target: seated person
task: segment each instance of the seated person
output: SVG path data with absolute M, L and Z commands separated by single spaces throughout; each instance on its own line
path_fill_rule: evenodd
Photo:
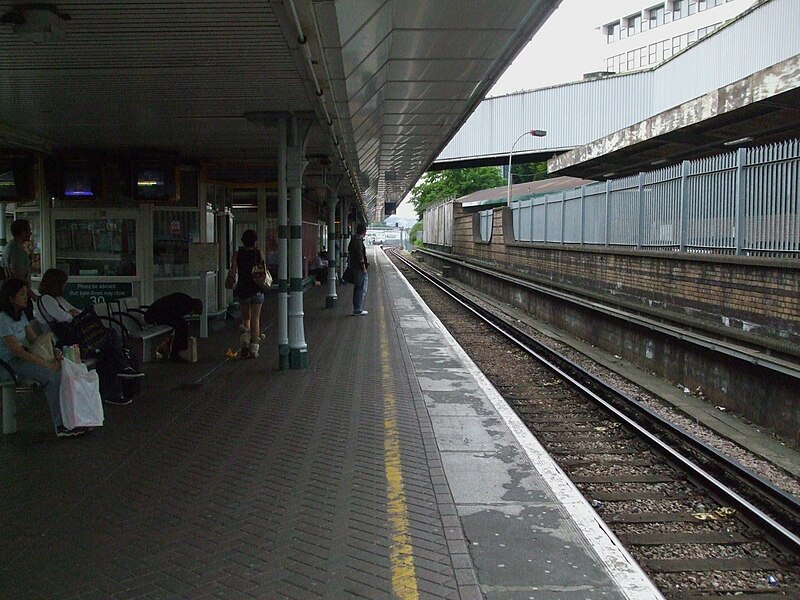
M 68 429 L 63 424 L 59 398 L 60 388 L 60 366 L 61 352 L 56 353 L 57 360 L 51 363 L 27 351 L 24 345 L 35 341 L 36 335 L 28 320 L 25 311 L 28 306 L 28 290 L 26 282 L 14 278 L 5 281 L 0 289 L 0 358 L 10 365 L 19 378 L 31 380 L 43 386 L 48 403 L 56 435 L 62 437 L 78 435 L 85 432 L 83 428 Z
M 185 319 L 184 315 L 200 315 L 203 311 L 203 302 L 198 298 L 193 298 L 187 294 L 178 292 L 163 297 L 155 301 L 146 311 L 144 317 L 146 323 L 162 325 L 172 327 L 174 331 L 174 336 L 171 346 L 169 359 L 174 362 L 189 362 L 189 359 L 185 356 L 185 352 L 188 348 L 188 323 Z
M 119 378 L 136 378 L 145 376 L 130 365 L 125 355 L 119 333 L 115 329 L 110 329 L 109 341 L 102 346 L 98 355 L 97 371 L 99 376 L 101 396 L 106 403 L 123 405 L 131 403 L 131 398 L 126 398 Z M 53 324 L 68 323 L 81 312 L 70 304 L 63 296 L 63 291 L 68 279 L 67 273 L 59 269 L 48 269 L 43 275 L 39 287 L 40 296 L 35 305 L 37 320 L 59 337 L 59 332 L 52 330 L 59 329 Z M 59 339 L 61 343 L 78 343 L 78 340 Z
M 327 280 L 328 274 L 328 266 L 327 253 L 325 249 L 322 249 L 315 258 L 310 267 L 310 273 L 315 274 L 316 278 L 315 282 L 315 286 L 320 286 Z

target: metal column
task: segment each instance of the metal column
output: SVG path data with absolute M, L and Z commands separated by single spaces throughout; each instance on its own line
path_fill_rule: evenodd
M 289 308 L 288 312 L 289 328 L 289 368 L 295 370 L 305 369 L 308 365 L 307 346 L 304 337 L 302 232 L 302 173 L 307 163 L 304 158 L 304 146 L 297 117 L 293 115 L 291 119 L 291 144 L 288 148 L 287 183 L 289 190 Z
M 328 267 L 328 292 L 326 298 L 326 308 L 334 308 L 337 304 L 337 292 L 336 287 L 337 271 L 336 252 L 335 243 L 337 233 L 335 225 L 335 217 L 338 200 L 337 192 L 338 186 L 338 182 L 333 184 L 333 189 L 328 192 L 327 205 L 328 227 L 328 258 L 329 262 Z
M 280 118 L 277 123 L 278 129 L 278 197 L 277 201 L 278 227 L 278 322 L 277 326 L 279 353 L 279 369 L 284 372 L 289 370 L 288 306 L 288 202 L 287 179 L 287 118 Z
M 348 263 L 349 258 L 348 253 L 350 227 L 349 229 L 349 212 L 350 204 L 349 200 L 343 200 L 341 203 L 341 214 L 342 242 L 342 263 L 340 266 L 340 272 L 342 276 Z

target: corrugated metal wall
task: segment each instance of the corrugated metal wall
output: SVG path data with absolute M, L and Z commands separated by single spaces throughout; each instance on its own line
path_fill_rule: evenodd
M 484 100 L 440 155 L 438 161 L 508 155 L 514 140 L 523 132 L 533 128 L 547 130 L 545 138 L 525 137 L 515 146 L 515 153 L 530 151 L 554 151 L 580 146 L 731 83 L 800 53 L 800 0 L 771 0 L 711 35 L 654 69 L 596 80 L 578 82 Z

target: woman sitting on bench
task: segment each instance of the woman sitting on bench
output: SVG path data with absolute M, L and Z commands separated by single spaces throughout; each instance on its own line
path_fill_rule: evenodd
M 117 332 L 111 327 L 109 339 L 101 348 L 97 356 L 98 360 L 96 369 L 99 375 L 101 396 L 106 403 L 122 405 L 129 404 L 131 399 L 124 396 L 120 378 L 143 378 L 144 374 L 131 367 L 124 353 L 121 338 Z M 43 275 L 39 288 L 40 296 L 36 304 L 37 312 L 44 325 L 54 329 L 53 323 L 68 323 L 81 312 L 66 301 L 62 294 L 69 276 L 61 269 L 47 269 Z M 62 344 L 78 343 L 78 340 L 61 340 Z M 59 333 L 53 331 L 57 338 Z
M 60 437 L 79 435 L 86 431 L 80 428 L 68 429 L 63 424 L 59 399 L 60 377 L 60 352 L 56 354 L 57 360 L 52 364 L 28 352 L 23 345 L 34 342 L 37 337 L 24 312 L 28 305 L 28 290 L 26 282 L 14 278 L 5 281 L 0 290 L 0 358 L 12 368 L 19 378 L 30 380 L 42 385 L 47 399 L 56 434 Z

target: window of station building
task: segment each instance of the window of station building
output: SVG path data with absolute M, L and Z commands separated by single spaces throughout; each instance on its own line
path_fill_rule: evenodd
M 672 21 L 678 20 L 686 16 L 686 0 L 673 0 L 671 4 L 671 15 Z
M 70 276 L 136 276 L 136 219 L 89 219 L 55 218 L 55 249 L 56 267 L 63 270 Z
M 201 242 L 199 210 L 163 210 L 155 209 L 153 216 L 153 236 L 154 276 L 159 277 L 164 277 L 189 276 L 189 244 Z
M 688 4 L 688 15 L 692 15 L 697 13 L 697 7 L 698 9 L 697 0 L 687 0 Z

